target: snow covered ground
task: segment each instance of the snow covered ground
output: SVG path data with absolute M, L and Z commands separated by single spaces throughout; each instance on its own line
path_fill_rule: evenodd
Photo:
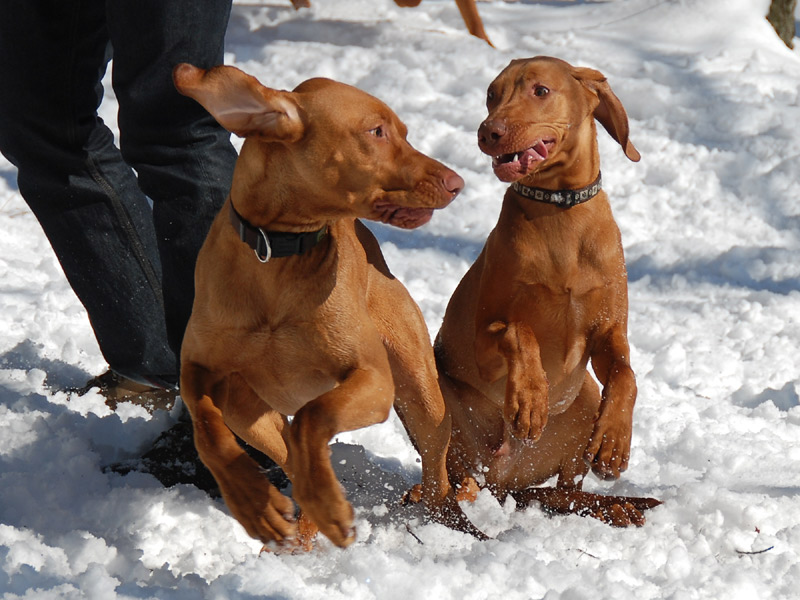
M 0 158 L 0 483 L 0 592 L 4 598 L 315 599 L 592 599 L 797 598 L 800 588 L 800 51 L 786 49 L 765 20 L 769 0 L 482 1 L 478 7 L 497 50 L 466 34 L 453 0 L 426 0 L 416 9 L 398 9 L 391 0 L 314 0 L 313 8 L 295 13 L 288 0 L 236 2 L 229 30 L 227 60 L 273 87 L 290 89 L 310 76 L 327 76 L 356 85 L 385 100 L 409 126 L 411 143 L 456 169 L 467 181 L 463 194 L 423 229 L 407 232 L 374 225 L 388 262 L 421 306 L 434 335 L 449 296 L 495 222 L 504 188 L 475 144 L 487 85 L 512 58 L 546 54 L 604 71 L 630 114 L 632 139 L 644 158 L 631 164 L 604 131 L 600 135 L 604 181 L 623 235 L 630 276 L 630 338 L 639 391 L 630 470 L 615 484 L 587 479 L 586 490 L 659 497 L 664 502 L 640 529 L 619 530 L 575 516 L 549 518 L 534 508 L 519 513 L 483 494 L 467 512 L 493 539 L 481 542 L 420 519 L 419 513 L 397 507 L 398 496 L 419 476 L 417 459 L 396 417 L 384 424 L 338 438 L 332 455 L 357 510 L 358 542 L 343 552 L 323 540 L 313 552 L 300 556 L 263 555 L 220 503 L 190 485 L 165 489 L 148 474 L 117 475 L 104 467 L 139 455 L 177 416 L 124 404 L 113 414 L 94 393 L 78 399 L 52 390 L 82 383 L 105 368 L 83 309 L 72 293 L 37 223 L 18 194 L 13 166 Z M 110 88 L 102 115 L 111 122 L 117 109 Z

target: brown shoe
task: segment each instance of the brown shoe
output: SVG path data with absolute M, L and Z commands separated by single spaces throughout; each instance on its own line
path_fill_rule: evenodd
M 106 404 L 114 411 L 119 402 L 131 402 L 142 406 L 151 413 L 158 409 L 171 410 L 179 391 L 175 389 L 167 389 L 141 384 L 118 374 L 109 369 L 101 375 L 90 379 L 84 387 L 74 390 L 80 397 L 92 389 L 97 388 L 106 400 Z

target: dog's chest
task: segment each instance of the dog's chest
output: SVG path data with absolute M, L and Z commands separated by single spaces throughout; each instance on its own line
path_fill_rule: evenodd
M 585 338 L 607 311 L 610 293 L 607 279 L 592 268 L 579 268 L 573 263 L 564 265 L 560 268 L 542 268 L 537 264 L 523 266 L 515 275 L 511 288 L 511 306 L 512 318 L 528 322 L 539 340 L 547 345 L 563 345 L 566 341 L 577 337 Z
M 552 409 L 559 411 L 564 409 L 557 404 L 561 398 L 573 398 L 582 383 L 582 373 L 586 366 L 594 335 L 604 329 L 603 322 L 612 316 L 611 306 L 615 292 L 605 273 L 575 252 L 552 253 L 542 250 L 526 255 L 516 255 L 516 267 L 509 272 L 508 321 L 526 323 L 533 333 L 538 343 L 542 365 L 547 373 L 550 384 Z
M 358 346 L 351 342 L 354 326 L 346 320 L 331 318 L 326 320 L 286 322 L 275 328 L 265 328 L 262 332 L 251 334 L 241 354 L 248 357 L 241 374 L 260 398 L 282 414 L 291 415 L 307 403 L 337 386 L 358 361 Z

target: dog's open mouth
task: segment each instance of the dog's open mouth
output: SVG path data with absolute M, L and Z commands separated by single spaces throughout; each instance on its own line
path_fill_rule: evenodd
M 493 169 L 496 175 L 501 181 L 508 182 L 517 181 L 532 171 L 535 166 L 547 159 L 554 144 L 554 140 L 546 139 L 541 139 L 536 141 L 533 145 L 525 149 L 512 153 L 495 156 L 492 157 L 492 163 Z
M 377 214 L 375 219 L 394 226 L 406 229 L 411 229 L 416 228 L 425 224 L 431 220 L 434 210 L 433 208 L 407 207 L 379 201 L 372 206 Z

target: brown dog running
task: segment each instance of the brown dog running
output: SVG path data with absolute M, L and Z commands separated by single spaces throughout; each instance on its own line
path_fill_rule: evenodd
M 513 61 L 489 86 L 487 98 L 489 114 L 478 130 L 480 150 L 493 157 L 494 172 L 501 181 L 512 183 L 506 192 L 499 220 L 474 265 L 469 269 L 450 300 L 435 346 L 442 388 L 454 423 L 447 468 L 454 483 L 474 476 L 501 499 L 510 494 L 523 506 L 536 499 L 551 511 L 588 513 L 618 525 L 644 522 L 640 511 L 659 503 L 655 500 L 595 496 L 579 491 L 590 466 L 603 479 L 618 478 L 629 462 L 633 410 L 637 392 L 627 339 L 627 278 L 620 235 L 605 192 L 600 188 L 600 165 L 594 119 L 598 120 L 621 146 L 630 161 L 641 157 L 630 141 L 627 115 L 602 73 L 547 57 Z M 558 474 L 556 489 L 531 488 Z M 589 362 L 603 387 L 602 396 L 587 368 Z
M 357 218 L 372 219 L 410 229 L 428 222 L 434 210 L 448 205 L 464 185 L 458 174 L 412 148 L 406 140 L 406 128 L 385 104 L 358 89 L 325 79 L 310 79 L 291 92 L 271 90 L 236 68 L 224 66 L 205 71 L 184 63 L 174 70 L 177 90 L 199 101 L 226 129 L 246 138 L 236 166 L 230 196 L 212 226 L 196 265 L 196 298 L 182 348 L 181 395 L 191 414 L 198 454 L 214 476 L 230 511 L 252 537 L 291 546 L 296 532 L 292 502 L 268 482 L 255 462 L 242 450 L 232 432 L 273 459 L 289 476 L 300 512 L 337 545 L 344 547 L 354 541 L 353 512 L 331 467 L 328 444 L 335 434 L 384 421 L 393 403 L 421 457 L 424 500 L 433 519 L 480 536 L 460 510 L 447 477 L 445 460 L 451 429 L 439 387 L 430 340 L 422 315 L 402 284 L 390 274 L 374 237 Z
M 465 24 L 470 34 L 484 40 L 491 46 L 493 46 L 484 28 L 483 22 L 477 9 L 476 0 L 455 0 L 460 13 Z M 401 7 L 417 7 L 423 0 L 394 0 L 397 5 Z M 290 0 L 296 10 L 310 6 L 310 0 Z

